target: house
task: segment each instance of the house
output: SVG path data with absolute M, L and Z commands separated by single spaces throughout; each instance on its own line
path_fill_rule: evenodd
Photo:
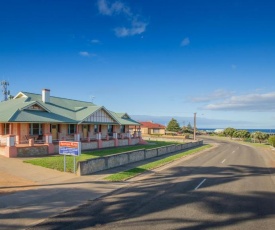
M 163 125 L 156 123 L 155 123 L 151 121 L 147 121 L 149 122 L 138 122 L 142 125 L 139 127 L 137 127 L 141 129 L 141 133 L 144 134 L 165 134 L 165 128 L 167 128 Z M 130 126 L 130 129 L 135 130 L 134 127 Z
M 129 126 L 140 126 L 140 123 L 134 120 L 126 113 L 117 113 L 110 111 L 103 106 L 98 106 L 93 103 L 50 96 L 50 89 L 43 89 L 41 95 L 27 92 L 20 92 L 11 100 L 0 102 L 0 154 L 9 157 L 23 156 L 27 151 L 23 148 L 29 147 L 28 151 L 35 155 L 35 151 L 34 147 L 40 148 L 41 153 L 41 146 L 44 146 L 44 153 L 49 154 L 54 153 L 58 153 L 58 144 L 60 140 L 77 141 L 82 141 L 82 150 L 138 144 L 142 141 L 140 132 L 136 132 L 131 135 L 129 131 Z

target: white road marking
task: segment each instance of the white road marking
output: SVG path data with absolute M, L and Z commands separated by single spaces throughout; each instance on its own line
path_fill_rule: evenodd
M 226 160 L 225 158 L 221 163 L 223 164 Z
M 205 178 L 194 190 L 197 190 L 206 180 Z

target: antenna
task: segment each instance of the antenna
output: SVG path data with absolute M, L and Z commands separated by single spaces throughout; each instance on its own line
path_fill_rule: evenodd
M 93 103 L 93 101 L 95 97 L 96 96 L 91 95 L 89 96 L 92 103 Z
M 10 96 L 10 92 L 11 91 L 7 90 L 7 86 L 9 86 L 9 82 L 8 82 L 4 80 L 2 81 L 1 81 L 3 96 L 4 94 L 4 101 L 7 101 L 8 99 L 9 94 Z

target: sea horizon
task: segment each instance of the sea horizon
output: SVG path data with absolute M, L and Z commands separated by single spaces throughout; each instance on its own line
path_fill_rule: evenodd
M 269 133 L 275 133 L 275 129 L 267 129 L 253 128 L 249 129 L 245 128 L 236 128 L 236 130 L 246 130 L 251 133 L 258 131 L 260 132 Z M 213 131 L 217 129 L 226 129 L 224 128 L 198 128 L 198 130 L 203 131 Z

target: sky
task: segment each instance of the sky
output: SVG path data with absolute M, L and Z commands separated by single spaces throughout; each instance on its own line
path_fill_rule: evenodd
M 197 114 L 197 126 L 208 128 L 224 128 L 230 126 L 236 128 L 260 128 L 275 129 L 275 2 L 270 0 L 116 0 L 0 0 L 0 79 L 8 81 L 11 94 L 15 95 L 21 91 L 39 93 L 45 88 L 50 89 L 53 96 L 89 101 L 117 112 L 127 112 L 130 116 L 145 115 L 153 120 L 163 117 L 169 118 L 176 117 L 181 125 L 192 121 L 193 115 Z

